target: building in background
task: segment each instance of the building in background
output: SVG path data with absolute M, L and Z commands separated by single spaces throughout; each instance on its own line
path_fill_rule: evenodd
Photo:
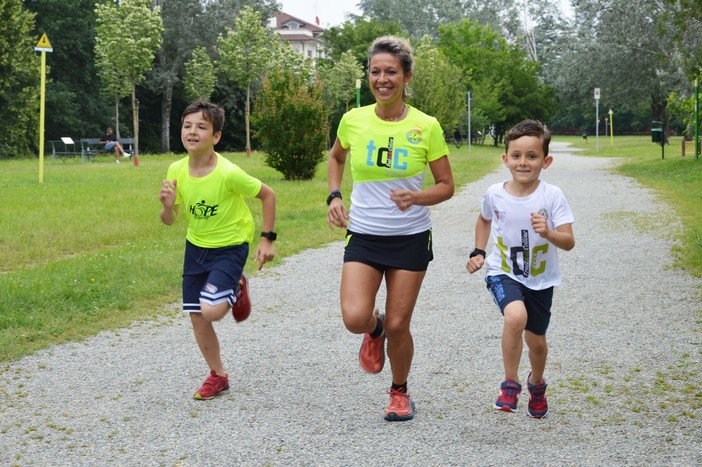
M 320 35 L 326 30 L 319 26 L 319 19 L 316 17 L 316 24 L 307 22 L 283 12 L 278 12 L 271 20 L 269 26 L 279 35 L 280 39 L 288 42 L 295 51 L 315 62 L 319 58 L 325 58 L 324 45 L 320 39 Z

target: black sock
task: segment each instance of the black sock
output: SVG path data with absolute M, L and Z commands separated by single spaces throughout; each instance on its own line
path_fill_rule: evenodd
M 376 321 L 376 325 L 375 329 L 371 334 L 370 332 L 370 337 L 374 338 L 378 338 L 382 335 L 384 330 L 383 323 L 381 319 L 377 318 Z
M 407 382 L 404 383 L 400 385 L 396 384 L 393 382 L 391 386 L 391 390 L 393 390 L 398 391 L 403 393 L 407 393 Z

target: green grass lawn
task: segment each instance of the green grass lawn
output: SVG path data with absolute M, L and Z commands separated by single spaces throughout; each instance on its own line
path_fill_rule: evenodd
M 186 224 L 183 218 L 170 228 L 160 222 L 158 192 L 169 163 L 184 155 L 141 155 L 139 168 L 128 162 L 116 165 L 111 155 L 99 156 L 95 162 L 82 163 L 76 158 L 61 161 L 45 160 L 44 184 L 39 184 L 39 164 L 37 160 L 0 161 L 0 201 L 2 205 L 0 220 L 0 361 L 11 361 L 53 344 L 85 338 L 103 330 L 123 327 L 134 321 L 174 313 L 180 302 L 180 281 Z M 255 153 L 248 159 L 242 152 L 224 155 L 276 190 L 278 200 L 276 230 L 280 236 L 275 244 L 277 256 L 272 265 L 297 252 L 343 238 L 343 231 L 329 229 L 326 223 L 326 163 L 321 164 L 316 177 L 310 181 L 284 181 L 279 173 L 265 166 L 262 153 Z M 457 186 L 462 186 L 494 170 L 500 162 L 498 149 L 472 146 L 470 156 L 466 145 L 458 149 L 451 146 L 451 161 Z M 249 204 L 260 229 L 260 202 L 254 198 Z M 351 179 L 347 168 L 342 192 L 350 193 Z M 248 262 L 246 271 L 254 275 L 258 263 Z

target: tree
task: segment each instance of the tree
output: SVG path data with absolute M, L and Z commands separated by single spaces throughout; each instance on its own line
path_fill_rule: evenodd
M 214 65 L 204 47 L 200 46 L 193 51 L 191 59 L 185 63 L 185 68 L 184 85 L 188 99 L 197 99 L 195 98 L 209 99 L 214 89 L 216 82 L 216 74 Z
M 107 89 L 118 98 L 124 96 L 125 83 L 131 91 L 135 156 L 138 155 L 138 111 L 136 95 L 136 85 L 143 81 L 146 73 L 153 67 L 153 60 L 162 40 L 163 24 L 159 15 L 159 7 L 151 9 L 150 0 L 122 0 L 119 6 L 112 4 L 96 5 L 97 24 L 96 53 L 97 62 Z
M 343 53 L 350 53 L 363 67 L 365 76 L 367 72 L 368 50 L 375 39 L 384 35 L 401 35 L 402 28 L 400 24 L 394 21 L 382 22 L 372 19 L 356 18 L 355 21 L 347 21 L 340 27 L 333 27 L 327 30 L 323 35 L 327 50 L 327 59 L 318 60 L 319 66 L 331 66 L 340 60 Z M 362 86 L 361 91 L 361 101 L 362 105 L 374 102 L 374 98 L 367 86 Z M 332 127 L 338 120 L 333 115 Z
M 36 145 L 32 142 L 38 142 L 37 134 L 38 120 L 38 104 L 40 91 L 39 56 L 33 49 L 39 38 L 33 36 L 34 15 L 23 9 L 21 0 L 0 0 L 0 15 L 3 19 L 3 26 L 0 30 L 0 107 L 3 111 L 3 128 L 0 132 L 0 159 L 31 156 L 35 151 Z
M 109 121 L 112 106 L 111 99 L 106 99 L 102 96 L 94 56 L 95 26 L 96 20 L 94 10 L 95 0 L 23 0 L 25 7 L 36 14 L 36 26 L 34 32 L 37 38 L 46 32 L 54 51 L 46 55 L 48 73 L 46 87 L 46 109 L 45 130 L 47 139 L 57 139 L 62 136 L 96 136 L 102 134 Z
M 351 51 L 346 51 L 341 54 L 340 59 L 331 63 L 320 64 L 317 76 L 322 85 L 322 97 L 327 117 L 326 127 L 327 141 L 327 147 L 330 147 L 330 138 L 331 120 L 339 121 L 341 117 L 349 108 L 349 102 L 355 99 L 355 90 L 356 80 L 362 79 L 364 75 L 363 67 L 356 59 Z
M 516 36 L 521 27 L 519 6 L 515 0 L 360 0 L 358 5 L 366 17 L 382 22 L 394 21 L 400 24 L 408 36 L 416 41 L 427 35 L 435 39 L 439 36 L 439 25 L 470 19 L 478 23 L 490 26 L 511 39 Z
M 600 106 L 606 109 L 612 108 L 618 116 L 617 121 L 620 130 L 635 129 L 639 131 L 650 128 L 651 120 L 664 120 L 667 113 L 667 99 L 670 92 L 679 92 L 689 85 L 682 72 L 682 56 L 674 41 L 676 28 L 668 20 L 665 3 L 655 0 L 583 0 L 573 4 L 578 21 L 567 35 L 563 35 L 558 42 L 560 60 L 549 65 L 544 74 L 558 77 L 555 83 L 563 107 L 558 115 L 569 122 L 581 121 L 592 127 L 595 123 L 594 88 L 601 88 Z M 642 104 L 647 105 L 650 110 L 642 112 Z
M 691 80 L 695 78 L 702 78 L 702 3 L 697 0 L 665 0 L 668 6 L 667 11 L 661 19 L 668 21 L 673 25 L 673 38 L 678 46 L 678 50 L 683 54 L 683 58 L 686 74 Z
M 419 109 L 435 117 L 439 122 L 444 130 L 452 129 L 458 124 L 460 116 L 466 112 L 465 97 L 465 86 L 461 77 L 462 73 L 459 67 L 449 62 L 440 50 L 433 45 L 431 40 L 428 36 L 414 49 L 415 65 L 414 75 L 410 85 L 411 92 L 410 103 Z
M 325 31 L 323 35 L 323 39 L 327 48 L 327 56 L 329 60 L 336 61 L 340 59 L 342 54 L 346 52 L 351 52 L 358 62 L 367 68 L 368 54 L 368 50 L 373 41 L 378 37 L 386 35 L 402 35 L 402 26 L 396 21 L 381 21 L 373 19 L 356 18 L 355 21 L 347 21 L 340 27 L 333 27 Z
M 263 87 L 256 100 L 253 118 L 256 128 L 256 134 L 266 155 L 265 160 L 267 165 L 281 172 L 286 180 L 308 180 L 313 178 L 318 164 L 324 159 L 326 138 L 324 129 L 325 115 L 321 97 L 321 88 L 319 83 L 311 83 L 303 76 L 281 68 L 267 76 L 263 83 Z
M 274 0 L 152 0 L 152 4 L 160 7 L 164 28 L 163 40 L 153 69 L 149 74 L 143 84 L 142 101 L 151 106 L 143 116 L 153 121 L 146 121 L 151 133 L 152 146 L 155 146 L 156 137 L 158 133 L 158 145 L 163 152 L 169 152 L 171 145 L 179 140 L 171 134 L 171 127 L 178 122 L 177 115 L 174 119 L 173 110 L 185 107 L 189 103 L 185 87 L 185 63 L 191 59 L 193 50 L 197 47 L 203 47 L 213 60 L 216 56 L 216 46 L 218 39 L 232 26 L 232 20 L 244 6 L 249 5 L 267 18 L 277 9 Z M 237 89 L 222 89 L 222 96 L 216 92 L 217 82 L 210 95 L 219 100 L 229 115 L 236 113 L 238 109 L 228 107 L 224 101 L 238 101 Z M 238 132 L 237 119 L 229 119 L 225 125 L 225 139 L 236 135 L 227 126 L 235 126 Z M 158 117 L 159 125 L 154 121 Z M 159 106 L 158 111 L 152 107 Z
M 461 0 L 361 0 L 358 5 L 366 16 L 381 22 L 398 21 L 413 40 L 419 40 L 425 36 L 437 37 L 438 25 L 443 22 L 451 22 L 464 16 L 464 10 Z
M 272 57 L 271 40 L 268 29 L 263 25 L 261 15 L 249 7 L 245 7 L 234 21 L 234 29 L 230 29 L 224 37 L 220 38 L 218 45 L 220 57 L 219 66 L 229 79 L 246 90 L 245 115 L 246 149 L 247 156 L 251 154 L 250 120 L 250 108 L 254 85 L 258 84 L 269 66 Z
M 161 127 L 160 148 L 162 152 L 170 152 L 170 128 L 174 86 L 179 83 L 183 74 L 183 68 L 185 61 L 192 55 L 193 49 L 203 43 L 201 37 L 207 26 L 203 19 L 204 9 L 201 0 L 158 0 L 163 24 L 163 40 L 156 56 L 156 62 L 149 75 L 147 87 L 160 95 L 161 113 Z
M 529 60 L 525 52 L 516 45 L 508 43 L 506 39 L 489 26 L 485 26 L 469 20 L 440 26 L 439 47 L 450 61 L 461 69 L 466 91 L 471 91 L 473 96 L 473 109 L 494 126 L 498 137 L 493 141 L 497 145 L 501 136 L 507 129 L 526 117 L 546 121 L 551 117 L 557 106 L 553 91 L 539 79 L 539 67 L 537 63 Z

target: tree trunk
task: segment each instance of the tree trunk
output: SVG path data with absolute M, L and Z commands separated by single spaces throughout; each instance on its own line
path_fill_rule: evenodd
M 115 135 L 118 140 L 120 138 L 119 119 L 119 97 L 115 95 L 115 120 L 114 124 L 115 128 Z
M 249 158 L 251 154 L 250 131 L 250 104 L 251 86 L 250 83 L 247 87 L 247 92 L 245 106 L 245 120 L 246 142 L 246 154 Z
M 161 152 L 166 153 L 170 152 L 170 121 L 172 109 L 172 101 L 173 87 L 172 83 L 167 83 L 163 92 L 161 103 L 161 116 L 162 120 L 161 127 Z
M 138 102 L 136 98 L 136 85 L 132 83 L 132 93 L 131 93 L 133 120 L 133 130 L 134 148 L 133 157 L 134 165 L 137 166 L 139 165 L 139 160 L 138 156 L 139 152 L 139 135 L 138 112 Z

